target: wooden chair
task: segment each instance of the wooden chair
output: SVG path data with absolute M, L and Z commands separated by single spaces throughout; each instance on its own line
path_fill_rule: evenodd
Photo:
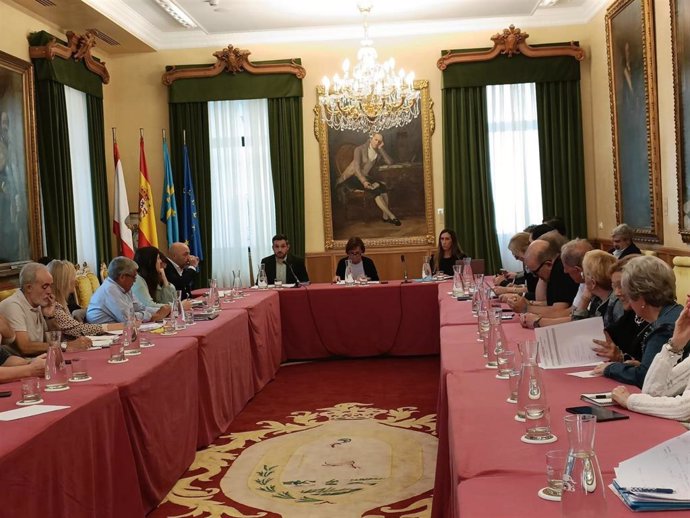
M 677 256 L 673 258 L 673 270 L 676 280 L 676 292 L 677 302 L 681 304 L 685 303 L 688 294 L 690 294 L 690 257 Z

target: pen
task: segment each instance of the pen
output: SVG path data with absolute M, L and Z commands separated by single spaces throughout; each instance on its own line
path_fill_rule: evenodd
M 648 493 L 667 494 L 671 494 L 675 493 L 675 490 L 670 488 L 651 488 L 637 487 L 633 487 L 626 490 L 629 492 L 636 493 Z

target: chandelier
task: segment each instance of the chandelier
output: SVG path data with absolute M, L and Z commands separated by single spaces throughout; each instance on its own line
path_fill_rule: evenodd
M 372 134 L 391 128 L 405 126 L 419 115 L 419 91 L 413 88 L 414 72 L 405 74 L 404 70 L 395 71 L 395 61 L 391 58 L 381 65 L 377 60 L 378 56 L 368 33 L 368 17 L 372 7 L 370 3 L 359 2 L 358 8 L 363 17 L 364 38 L 357 55 L 357 62 L 351 70 L 349 60 L 345 59 L 342 66 L 343 76 L 336 74 L 330 79 L 324 76 L 323 81 L 324 94 L 319 96 L 322 120 L 334 130 L 350 130 Z

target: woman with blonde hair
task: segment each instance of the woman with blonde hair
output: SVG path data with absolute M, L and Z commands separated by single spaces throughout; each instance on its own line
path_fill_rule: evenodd
M 638 320 L 645 324 L 641 332 L 641 341 L 642 355 L 640 361 L 624 362 L 612 362 L 601 364 L 594 369 L 595 372 L 627 384 L 632 384 L 642 388 L 648 369 L 665 342 L 673 335 L 675 323 L 683 308 L 675 302 L 675 276 L 668 265 L 656 257 L 642 256 L 629 261 L 623 269 L 622 280 L 622 290 Z
M 46 317 L 48 324 L 51 329 L 62 331 L 63 335 L 77 339 L 76 342 L 88 347 L 90 343 L 89 339 L 79 338 L 89 335 L 98 335 L 110 330 L 119 330 L 123 328 L 122 323 L 106 324 L 90 324 L 79 322 L 68 312 L 67 299 L 74 292 L 76 283 L 76 270 L 72 262 L 60 260 L 52 260 L 47 267 L 53 278 L 53 285 L 52 289 L 55 300 L 55 312 L 52 318 Z
M 613 306 L 616 296 L 612 288 L 612 281 L 609 273 L 610 269 L 617 261 L 615 257 L 611 254 L 602 250 L 590 250 L 584 255 L 582 263 L 582 273 L 584 280 L 585 288 L 592 296 L 587 306 L 584 310 L 576 310 L 573 314 L 574 319 L 595 317 L 599 316 L 603 317 L 605 328 L 613 323 L 613 318 L 612 313 L 608 311 L 608 308 Z

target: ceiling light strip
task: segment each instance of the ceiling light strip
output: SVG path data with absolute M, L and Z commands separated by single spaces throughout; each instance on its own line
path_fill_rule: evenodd
M 191 17 L 184 12 L 180 7 L 171 0 L 154 0 L 160 7 L 174 19 L 179 23 L 186 28 L 191 29 L 196 28 L 197 24 L 193 21 Z

